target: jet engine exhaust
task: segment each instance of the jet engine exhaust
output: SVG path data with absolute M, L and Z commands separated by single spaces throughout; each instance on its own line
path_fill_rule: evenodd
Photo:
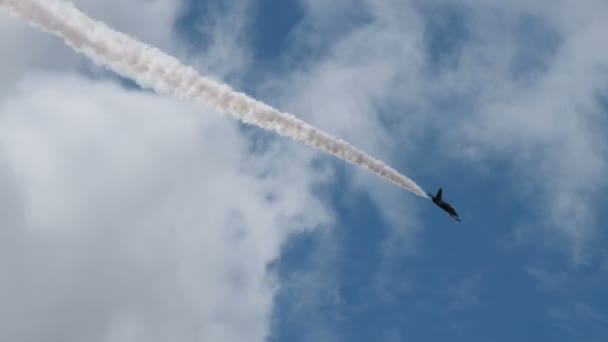
M 389 166 L 342 140 L 332 136 L 290 114 L 279 111 L 242 93 L 236 92 L 228 86 L 202 76 L 193 68 L 185 65 L 175 58 L 155 48 L 142 43 L 127 35 L 116 31 L 101 23 L 90 18 L 68 2 L 53 0 L 0 0 L 0 5 L 17 17 L 40 29 L 54 34 L 62 38 L 68 46 L 92 59 L 96 64 L 106 67 L 121 75 L 137 82 L 141 87 L 151 89 L 160 94 L 169 94 L 197 101 L 202 101 L 232 115 L 246 123 L 255 125 L 302 142 L 346 161 L 364 168 L 421 197 L 428 198 L 424 190 L 410 179 Z

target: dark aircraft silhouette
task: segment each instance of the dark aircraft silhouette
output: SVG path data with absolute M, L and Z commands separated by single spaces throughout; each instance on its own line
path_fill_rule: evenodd
M 440 187 L 435 196 L 429 193 L 428 194 L 431 198 L 434 203 L 449 214 L 450 216 L 459 222 L 461 222 L 461 221 L 453 206 L 443 200 L 442 199 L 442 190 Z

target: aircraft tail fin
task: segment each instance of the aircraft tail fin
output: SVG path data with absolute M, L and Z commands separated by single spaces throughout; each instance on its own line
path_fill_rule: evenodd
M 436 196 L 435 194 L 436 199 L 441 200 L 442 198 L 442 188 L 439 188 L 439 189 L 436 194 Z

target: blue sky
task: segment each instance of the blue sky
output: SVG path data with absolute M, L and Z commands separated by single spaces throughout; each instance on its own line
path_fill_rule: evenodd
M 589 248 L 589 256 L 580 264 L 573 264 L 567 251 L 553 244 L 543 235 L 551 233 L 551 224 L 543 218 L 552 207 L 545 204 L 552 191 L 527 174 L 526 166 L 519 161 L 521 151 L 500 151 L 482 160 L 470 159 L 460 151 L 445 146 L 442 136 L 451 134 L 452 126 L 459 126 L 467 111 L 479 112 L 480 89 L 490 84 L 479 76 L 459 74 L 453 77 L 477 79 L 465 89 L 418 90 L 429 102 L 421 109 L 407 103 L 379 103 L 375 115 L 399 121 L 399 115 L 425 116 L 431 112 L 445 122 L 420 127 L 423 133 L 411 139 L 400 139 L 401 132 L 384 127 L 396 144 L 413 143 L 406 158 L 395 157 L 391 161 L 432 192 L 442 185 L 446 195 L 460 210 L 465 222 L 457 224 L 424 200 L 403 200 L 402 207 L 415 206 L 418 223 L 414 251 L 385 253 L 387 240 L 391 238 L 391 222 L 382 216 L 376 200 L 351 185 L 352 166 L 325 159 L 336 171 L 335 178 L 318 192 L 337 215 L 334 225 L 294 236 L 285 244 L 281 257 L 270 266 L 285 285 L 279 292 L 273 313 L 271 341 L 343 340 L 348 341 L 454 340 L 475 341 L 548 340 L 555 341 L 600 341 L 607 337 L 608 296 L 602 281 L 606 279 L 605 235 L 601 228 L 605 218 L 601 207 L 606 198 L 605 192 L 594 194 L 598 206 L 592 209 L 599 232 Z M 415 2 L 409 7 L 420 26 L 421 74 L 430 85 L 461 68 L 462 58 L 473 49 L 482 54 L 493 46 L 479 42 L 484 35 L 474 31 L 486 29 L 514 47 L 505 73 L 514 86 L 526 87 L 528 83 L 540 82 L 561 47 L 561 33 L 540 14 L 523 10 L 519 13 L 495 4 L 471 4 L 436 1 L 431 3 Z M 265 0 L 252 2 L 245 41 L 252 53 L 252 62 L 242 87 L 272 104 L 281 105 L 269 94 L 257 92 L 257 79 L 290 77 L 294 69 L 304 73 L 346 36 L 376 20 L 360 6 L 338 2 L 334 20 L 312 28 L 303 5 L 296 1 Z M 493 11 L 496 22 L 473 23 L 478 12 Z M 310 45 L 298 40 L 304 30 L 321 30 Z M 543 153 L 535 151 L 525 164 L 543 164 Z M 488 69 L 500 68 L 502 61 L 487 59 Z M 519 228 L 534 231 L 524 238 L 517 237 Z M 606 106 L 596 114 L 606 116 Z M 187 36 L 189 21 L 183 23 Z M 397 200 L 411 195 L 404 193 Z M 379 53 L 394 54 L 390 50 Z
M 608 50 L 602 44 L 608 21 L 607 5 L 599 0 L 577 5 L 564 1 L 432 1 L 204 0 L 108 3 L 83 0 L 76 4 L 118 29 L 172 53 L 207 74 L 351 142 L 392 165 L 432 193 L 443 186 L 444 197 L 455 205 L 464 222 L 458 224 L 429 202 L 397 188 L 375 176 L 289 140 L 238 123 L 205 107 L 203 119 L 198 106 L 144 93 L 111 77 L 90 77 L 100 70 L 52 40 L 53 58 L 41 62 L 33 45 L 19 66 L 1 73 L 17 90 L 1 89 L 0 102 L 0 187 L 24 220 L 6 214 L 6 240 L 30 252 L 6 250 L 7 258 L 31 265 L 24 273 L 59 281 L 41 292 L 53 299 L 29 303 L 22 312 L 36 312 L 32 323 L 41 336 L 59 336 L 70 341 L 100 333 L 102 341 L 183 339 L 297 341 L 602 341 L 608 338 L 608 254 L 606 250 L 608 146 L 606 136 L 608 108 Z M 7 289 L 0 288 L 0 298 L 24 298 L 41 290 L 36 284 L 7 273 Z M 9 38 L 29 35 L 46 43 L 47 38 L 2 17 Z M 27 320 L 15 319 L 5 338 L 28 342 Z M 78 334 L 65 327 L 78 303 L 87 303 Z M 97 288 L 96 295 L 79 297 L 60 290 L 64 283 L 79 289 Z M 159 19 L 158 27 L 121 9 L 121 5 Z M 62 103 L 54 114 L 38 114 L 46 105 Z M 58 324 L 46 324 L 46 312 L 57 312 Z M 74 277 L 70 269 L 101 269 Z M 21 43 L 16 39 L 5 50 L 17 54 Z M 59 194 L 58 205 L 43 195 L 52 190 Z M 92 114 L 85 120 L 72 113 L 70 107 Z M 104 279 L 116 280 L 113 286 L 103 287 Z M 183 113 L 179 120 L 166 114 Z M 82 169 L 94 175 L 82 178 Z

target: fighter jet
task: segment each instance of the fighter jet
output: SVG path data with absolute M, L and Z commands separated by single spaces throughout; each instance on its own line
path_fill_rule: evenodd
M 461 222 L 461 221 L 453 206 L 443 200 L 442 199 L 442 190 L 440 187 L 435 196 L 431 195 L 433 194 L 428 193 L 434 203 L 449 214 L 450 216 L 459 222 Z

